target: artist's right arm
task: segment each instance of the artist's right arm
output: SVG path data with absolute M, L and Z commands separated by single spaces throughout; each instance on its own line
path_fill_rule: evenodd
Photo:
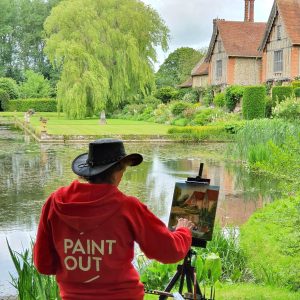
M 130 212 L 128 215 L 134 236 L 135 240 L 148 258 L 157 260 L 163 263 L 176 263 L 185 257 L 191 246 L 191 242 L 192 238 L 190 228 L 192 227 L 192 223 L 184 219 L 183 218 L 172 233 L 163 222 L 154 215 L 145 205 L 135 198 L 132 197 L 128 208 Z

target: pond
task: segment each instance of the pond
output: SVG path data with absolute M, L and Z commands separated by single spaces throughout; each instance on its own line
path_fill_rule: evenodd
M 220 153 L 224 152 L 227 145 L 214 143 L 204 144 L 193 144 L 171 143 L 162 144 L 154 143 L 127 143 L 125 146 L 128 153 L 137 152 L 144 155 L 144 163 L 135 168 L 129 168 L 120 187 L 125 193 L 137 196 L 142 201 L 160 218 L 167 223 L 170 210 L 175 180 L 184 180 L 189 176 L 197 176 L 200 162 L 204 163 L 203 177 L 210 178 L 212 184 L 221 186 L 217 214 L 218 221 L 223 225 L 234 225 L 238 226 L 244 223 L 254 211 L 277 196 L 276 188 L 276 182 L 247 172 L 242 166 L 218 159 Z M 9 284 L 10 278 L 9 273 L 15 274 L 8 252 L 6 239 L 13 249 L 19 252 L 30 246 L 30 240 L 34 239 L 41 208 L 48 195 L 59 186 L 68 184 L 77 176 L 71 172 L 70 164 L 74 157 L 86 151 L 88 144 L 52 145 L 35 143 L 21 132 L 13 130 L 8 125 L 0 125 L 0 237 L 0 296 L 17 294 L 14 288 Z

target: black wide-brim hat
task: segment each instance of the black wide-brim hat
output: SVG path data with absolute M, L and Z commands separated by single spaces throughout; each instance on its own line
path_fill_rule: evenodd
M 102 173 L 110 168 L 116 164 L 122 162 L 129 166 L 136 166 L 140 164 L 143 160 L 143 156 L 137 153 L 127 155 L 122 141 L 115 139 L 100 139 L 89 143 L 89 153 L 84 153 L 76 157 L 72 163 L 72 169 L 74 173 L 80 176 L 87 177 L 98 175 Z

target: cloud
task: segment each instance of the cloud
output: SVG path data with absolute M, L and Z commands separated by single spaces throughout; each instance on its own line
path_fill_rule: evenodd
M 154 8 L 160 15 L 170 30 L 170 36 L 171 36 L 169 53 L 180 47 L 191 47 L 198 49 L 209 45 L 213 27 L 213 18 L 220 18 L 228 20 L 239 21 L 244 20 L 244 0 L 143 0 L 144 3 Z M 274 0 L 255 0 L 255 21 L 263 22 L 267 22 L 268 18 Z M 159 58 L 160 62 L 168 56 L 159 51 Z

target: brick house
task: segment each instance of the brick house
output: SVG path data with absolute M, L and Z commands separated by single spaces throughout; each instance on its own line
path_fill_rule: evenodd
M 226 21 L 222 19 L 215 19 L 213 22 L 213 32 L 207 54 L 204 61 L 197 64 L 191 73 L 192 83 L 192 87 L 204 87 L 208 85 L 220 86 L 222 88 L 234 84 L 242 85 L 257 84 L 261 83 L 262 57 L 262 53 L 258 49 L 266 28 L 266 23 L 254 22 L 254 0 L 245 0 L 245 8 L 244 21 Z
M 271 11 L 264 36 L 258 49 L 263 53 L 262 68 L 262 82 L 289 81 L 300 75 L 300 0 L 275 0 Z

